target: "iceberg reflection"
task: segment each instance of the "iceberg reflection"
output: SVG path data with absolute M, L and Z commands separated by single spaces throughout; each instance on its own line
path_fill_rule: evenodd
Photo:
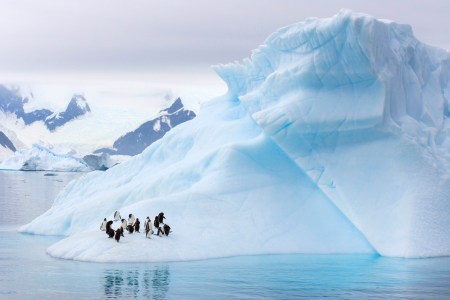
M 122 297 L 143 297 L 157 300 L 166 299 L 166 295 L 169 289 L 170 279 L 170 274 L 168 265 L 156 266 L 152 268 L 143 270 L 138 268 L 131 270 L 119 270 L 109 269 L 104 271 L 104 291 L 106 298 L 111 299 Z

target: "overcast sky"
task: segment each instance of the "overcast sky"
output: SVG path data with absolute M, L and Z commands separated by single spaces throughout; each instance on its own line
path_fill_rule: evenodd
M 157 73 L 163 70 L 169 72 L 208 73 L 210 65 L 238 60 L 248 56 L 252 50 L 262 43 L 266 37 L 280 27 L 301 21 L 308 17 L 327 17 L 335 15 L 342 7 L 370 14 L 378 18 L 390 19 L 400 23 L 410 23 L 417 37 L 426 43 L 450 49 L 450 0 L 415 0 L 387 1 L 341 0 L 337 1 L 267 0 L 230 0 L 224 1 L 202 0 L 35 0 L 0 0 L 0 34 L 1 38 L 0 55 L 0 72 L 6 75 L 16 73 L 38 74 L 48 72 L 57 74 L 78 72 L 91 73 Z

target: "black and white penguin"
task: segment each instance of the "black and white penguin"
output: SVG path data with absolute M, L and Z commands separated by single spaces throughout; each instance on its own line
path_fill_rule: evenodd
M 164 231 L 163 227 L 159 227 L 157 233 L 157 235 L 161 237 L 162 236 L 165 234 Z
M 122 219 L 121 222 L 121 228 L 122 236 L 124 236 L 123 233 L 126 229 L 127 231 L 127 223 L 125 219 Z
M 164 233 L 167 237 L 168 236 L 170 232 L 170 228 L 171 229 L 169 225 L 165 224 L 163 227 L 164 231 Z
M 127 224 L 127 230 L 131 235 L 134 231 L 134 227 L 133 226 L 129 224 L 128 226 Z
M 140 223 L 139 218 L 136 218 L 135 222 L 134 223 L 134 230 L 139 233 L 140 231 L 139 232 L 140 228 Z
M 111 227 L 111 226 L 113 223 L 113 221 L 108 221 L 106 224 L 106 234 L 110 237 L 108 238 L 113 238 L 114 236 L 114 231 Z
M 159 228 L 159 223 L 158 216 L 155 216 L 154 222 L 155 230 L 157 229 L 155 228 Z
M 144 222 L 144 228 L 147 228 L 147 224 L 150 220 L 149 216 L 147 216 Z
M 102 231 L 106 231 L 106 225 L 107 221 L 105 217 L 100 226 L 100 230 Z
M 121 217 L 119 211 L 116 211 L 114 214 L 114 221 L 117 221 L 121 219 Z
M 158 220 L 160 224 L 163 223 L 164 223 L 164 218 L 165 220 L 164 213 L 162 212 L 160 212 L 158 216 Z
M 145 225 L 146 234 L 146 238 L 151 238 L 152 233 L 153 235 L 152 224 L 151 219 L 148 219 L 148 223 L 146 220 L 146 227 Z
M 122 229 L 121 227 L 119 228 L 115 231 L 115 239 L 118 243 L 122 234 Z
M 128 223 L 129 225 L 133 225 L 136 219 L 134 215 L 133 214 L 129 214 Z

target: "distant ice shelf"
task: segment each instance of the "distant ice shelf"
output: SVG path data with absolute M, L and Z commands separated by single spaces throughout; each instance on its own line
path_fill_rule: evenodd
M 30 149 L 24 149 L 16 151 L 13 156 L 0 163 L 0 169 L 9 170 L 34 171 L 53 171 L 76 172 L 83 172 L 92 171 L 92 169 L 86 162 L 81 159 L 74 157 L 68 153 L 58 153 L 47 148 L 41 145 L 36 144 Z

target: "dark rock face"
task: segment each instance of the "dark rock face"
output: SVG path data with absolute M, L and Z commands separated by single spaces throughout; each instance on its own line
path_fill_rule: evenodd
M 37 121 L 45 121 L 47 117 L 48 117 L 53 114 L 53 112 L 47 109 L 39 109 L 41 110 L 36 110 L 32 112 L 28 113 L 24 113 L 21 117 L 22 117 L 26 125 L 28 125 L 33 123 Z
M 177 98 L 175 102 L 168 108 L 160 112 L 160 116 L 154 119 L 144 123 L 137 129 L 122 136 L 114 142 L 113 149 L 107 148 L 103 148 L 95 151 L 95 153 L 104 153 L 120 155 L 137 155 L 154 142 L 160 139 L 169 131 L 176 126 L 192 119 L 196 116 L 194 112 L 185 109 L 180 98 Z
M 14 114 L 21 119 L 24 114 L 23 104 L 27 102 L 28 98 L 22 99 L 22 97 L 18 95 L 18 90 L 10 90 L 5 87 L 2 85 L 0 85 L 0 109 L 4 112 L 9 112 Z
M 14 152 L 17 150 L 9 138 L 1 131 L 0 132 L 0 146 L 4 146 L 2 147 L 7 148 Z
M 48 109 L 41 109 L 26 113 L 23 108 L 24 104 L 28 102 L 28 98 L 22 98 L 19 94 L 19 90 L 11 90 L 0 84 L 0 110 L 7 113 L 11 113 L 24 120 L 25 124 L 28 125 L 38 121 L 43 121 L 50 131 L 54 131 L 57 127 L 62 126 L 68 122 L 91 111 L 90 108 L 85 99 L 82 95 L 74 95 L 65 111 L 56 114 Z
M 74 95 L 71 100 L 65 111 L 57 114 L 49 118 L 46 118 L 44 122 L 50 131 L 54 131 L 57 127 L 62 126 L 68 122 L 81 116 L 91 111 L 89 105 L 88 105 L 84 96 L 80 95 Z

